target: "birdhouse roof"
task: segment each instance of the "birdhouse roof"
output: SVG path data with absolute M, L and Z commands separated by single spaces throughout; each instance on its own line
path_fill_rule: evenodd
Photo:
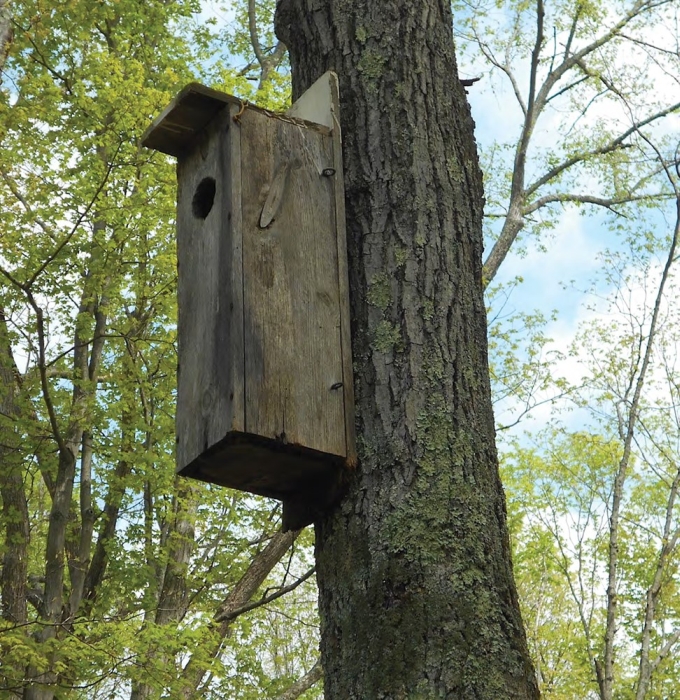
M 269 117 L 291 122 L 326 133 L 332 133 L 327 125 L 314 123 L 290 114 L 280 114 L 263 109 L 236 97 L 207 87 L 197 83 L 191 83 L 182 90 L 153 122 L 142 137 L 142 145 L 179 158 L 189 151 L 197 134 L 203 130 L 220 111 L 230 104 L 238 106 L 242 110 L 248 108 L 264 114 Z
M 239 99 L 227 94 L 204 86 L 198 83 L 191 83 L 182 90 L 153 122 L 142 137 L 142 145 L 173 156 L 181 156 L 188 150 L 195 136 L 223 109 L 229 104 L 241 104 Z

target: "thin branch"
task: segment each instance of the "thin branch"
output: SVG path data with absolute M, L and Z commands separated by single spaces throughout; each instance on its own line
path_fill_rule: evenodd
M 548 103 L 582 83 L 588 80 L 588 76 L 585 76 L 571 83 L 565 87 L 554 93 L 547 98 L 546 103 Z
M 43 310 L 38 305 L 30 289 L 25 289 L 28 300 L 36 316 L 36 321 L 38 337 L 38 365 L 43 396 L 54 438 L 57 443 L 60 453 L 66 452 L 66 445 L 60 430 L 50 390 L 46 369 L 45 355 L 46 351 Z
M 71 230 L 63 240 L 44 261 L 33 274 L 25 285 L 30 288 L 38 277 L 59 254 L 71 239 L 86 216 L 94 205 L 100 194 L 103 190 L 113 169 L 116 157 L 122 146 L 122 141 L 118 146 L 113 156 L 110 160 L 104 177 L 84 210 L 78 216 Z
M 316 571 L 316 566 L 314 566 L 301 577 L 292 583 L 279 589 L 274 593 L 264 596 L 260 600 L 252 602 L 230 611 L 226 611 L 218 615 L 214 619 L 215 622 L 219 622 L 230 621 L 245 613 L 263 606 L 277 599 L 293 590 L 310 578 Z
M 54 235 L 43 219 L 35 214 L 32 209 L 32 208 L 19 189 L 14 181 L 2 166 L 0 166 L 0 174 L 10 190 L 10 191 L 21 204 L 29 215 L 31 215 L 40 228 L 51 238 L 54 239 Z
M 482 41 L 481 37 L 477 34 L 476 29 L 473 28 L 473 37 L 485 58 L 494 66 L 503 72 L 509 78 L 515 96 L 525 118 L 527 113 L 527 108 L 524 102 L 519 85 L 509 65 L 509 59 L 507 55 L 505 63 L 501 63 L 495 56 L 490 46 Z
M 533 124 L 535 114 L 535 110 L 537 79 L 537 75 L 541 49 L 542 49 L 544 38 L 543 28 L 545 15 L 543 1 L 537 0 L 536 11 L 536 35 L 534 47 L 531 55 L 529 96 L 527 106 L 527 115 L 528 127 L 527 142 L 530 135 Z
M 654 671 L 660 664 L 670 653 L 675 645 L 680 639 L 680 629 L 676 629 L 669 639 L 659 652 L 657 656 L 651 664 L 652 671 Z
M 570 31 L 565 47 L 564 53 L 565 59 L 568 58 L 571 48 L 572 43 L 575 36 L 576 29 L 583 7 L 582 3 L 578 3 L 575 11 Z
M 213 659 L 220 654 L 224 640 L 230 632 L 232 621 L 230 617 L 231 612 L 247 605 L 271 571 L 292 545 L 300 532 L 289 531 L 284 533 L 279 531 L 271 539 L 267 545 L 254 557 L 245 573 L 223 601 L 209 626 L 211 632 L 215 634 L 215 640 L 212 649 L 207 652 Z M 197 691 L 207 672 L 203 667 L 203 661 L 192 657 L 186 665 L 182 674 L 182 687 L 179 697 L 189 700 L 197 697 Z M 217 622 L 218 617 L 221 621 Z
M 257 28 L 256 3 L 255 0 L 248 0 L 248 23 L 251 42 L 255 55 L 261 67 L 265 66 L 266 58 L 262 50 L 258 35 Z
M 613 208 L 613 207 L 634 201 L 648 201 L 655 198 L 662 198 L 662 195 L 642 195 L 607 198 L 575 193 L 556 193 L 547 195 L 536 200 L 522 210 L 524 215 L 528 215 L 536 211 L 546 205 L 554 203 L 566 203 L 570 202 L 584 204 L 591 204 L 603 207 L 608 209 L 619 216 L 625 216 Z
M 676 59 L 678 55 L 677 51 L 669 50 L 642 40 L 638 38 L 622 33 L 620 33 L 621 38 L 625 39 L 630 42 L 653 50 L 660 53 L 666 54 Z
M 318 659 L 308 672 L 294 683 L 285 691 L 276 698 L 276 700 L 295 700 L 307 690 L 316 684 L 323 676 L 323 669 Z
M 571 166 L 595 156 L 606 155 L 622 148 L 630 147 L 630 145 L 623 142 L 640 129 L 668 115 L 680 110 L 680 101 L 634 124 L 617 137 L 601 147 L 574 156 L 564 161 L 551 169 L 527 188 L 525 193 L 528 198 L 541 187 L 555 178 Z
M 30 55 L 30 59 L 47 70 L 52 76 L 62 83 L 68 92 L 72 93 L 72 87 L 68 78 L 57 71 L 48 64 L 46 59 L 33 39 L 29 30 L 20 25 L 19 23 L 12 19 L 12 24 L 25 35 L 25 37 L 31 45 L 33 50 Z M 35 59 L 37 55 L 40 60 Z

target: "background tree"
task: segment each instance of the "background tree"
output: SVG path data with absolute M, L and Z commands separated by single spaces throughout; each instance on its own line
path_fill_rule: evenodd
M 528 448 L 517 442 L 508 457 L 506 479 L 513 508 L 520 581 L 535 658 L 540 658 L 539 679 L 547 697 L 576 697 L 588 687 L 593 697 L 665 698 L 678 683 L 673 654 L 680 639 L 680 626 L 675 603 L 680 525 L 678 519 L 677 494 L 680 478 L 678 470 L 677 359 L 677 313 L 671 301 L 677 296 L 672 268 L 676 258 L 678 227 L 676 222 L 665 266 L 650 266 L 631 275 L 621 259 L 609 261 L 610 271 L 619 270 L 618 288 L 598 317 L 585 324 L 573 350 L 583 363 L 586 376 L 580 400 L 594 418 L 589 427 L 595 434 L 574 433 L 559 424 L 533 437 L 534 447 Z M 575 676 L 575 664 L 582 670 Z
M 27 698 L 129 696 L 137 698 L 214 692 L 231 697 L 260 697 L 263 686 L 283 690 L 314 665 L 279 661 L 284 642 L 268 642 L 255 612 L 246 626 L 236 621 L 261 587 L 269 598 L 282 589 L 294 589 L 310 565 L 297 547 L 268 581 L 268 576 L 296 538 L 277 533 L 278 513 L 269 503 L 175 479 L 173 469 L 175 352 L 174 178 L 172 164 L 141 149 L 138 140 L 151 119 L 195 72 L 211 40 L 209 30 L 194 21 L 197 3 L 108 3 L 73 0 L 58 7 L 38 1 L 11 7 L 14 38 L 4 65 L 0 112 L 0 204 L 3 208 L 0 337 L 2 465 L 0 491 L 2 499 L 2 688 L 7 695 Z M 228 678 L 215 681 L 212 671 L 227 652 L 229 635 L 239 635 Z M 297 634 L 290 641 L 302 659 L 308 658 L 309 636 Z M 234 76 L 217 63 L 210 66 L 213 81 L 230 81 Z M 291 600 L 278 610 L 296 617 L 298 608 Z M 247 668 L 249 681 L 235 676 Z

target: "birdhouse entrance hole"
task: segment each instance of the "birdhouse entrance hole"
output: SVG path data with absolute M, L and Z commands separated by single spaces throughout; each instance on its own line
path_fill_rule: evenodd
M 192 200 L 192 212 L 196 218 L 202 219 L 206 219 L 212 209 L 214 202 L 216 190 L 216 182 L 214 178 L 210 177 L 205 177 L 198 185 Z

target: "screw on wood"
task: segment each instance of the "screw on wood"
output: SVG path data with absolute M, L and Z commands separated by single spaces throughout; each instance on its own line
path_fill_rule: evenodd
M 331 391 L 337 390 L 343 387 L 343 382 L 335 382 L 330 388 Z
M 336 170 L 333 168 L 326 168 L 322 170 L 322 175 L 326 177 L 331 177 L 336 174 Z

